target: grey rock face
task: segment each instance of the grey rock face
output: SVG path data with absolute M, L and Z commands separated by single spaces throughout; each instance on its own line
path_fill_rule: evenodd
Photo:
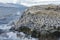
M 25 26 L 31 29 L 31 31 L 35 29 L 45 36 L 44 35 L 47 36 L 49 33 L 52 33 L 52 34 L 56 33 L 55 36 L 58 34 L 59 35 L 58 33 L 60 33 L 60 6 L 57 6 L 57 5 L 41 5 L 41 6 L 33 6 L 33 7 L 28 8 L 27 10 L 26 9 L 22 16 L 21 16 L 21 18 L 15 23 L 15 29 L 19 29 L 19 27 L 21 27 L 21 26 Z M 48 34 L 46 35 L 46 33 Z M 55 32 L 58 32 L 58 33 Z M 50 34 L 51 35 L 51 34 Z M 60 36 L 59 37 L 60 37 Z
M 60 25 L 60 12 L 59 11 L 60 9 L 58 10 L 56 9 L 60 8 L 59 5 L 57 8 L 57 6 L 47 5 L 49 6 L 46 5 L 45 7 L 41 6 L 37 6 L 31 7 L 26 10 L 25 11 L 18 22 L 16 23 L 16 27 L 24 26 L 28 26 L 29 28 L 34 29 L 34 28 L 40 30 L 40 31 L 43 30 L 53 30 L 51 31 L 56 30 Z M 56 29 L 54 29 L 55 27 Z M 57 11 L 56 12 L 56 10 L 57 10 Z M 45 25 L 45 26 L 44 27 L 44 25 Z M 60 31 L 60 30 L 59 29 L 59 31 Z

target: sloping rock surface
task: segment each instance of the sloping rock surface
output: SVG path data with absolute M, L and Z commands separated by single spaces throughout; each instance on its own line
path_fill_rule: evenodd
M 39 34 L 43 34 L 44 36 L 43 36 L 45 38 L 45 37 L 48 37 L 50 35 L 52 37 L 54 36 L 54 40 L 55 40 L 55 35 L 56 37 L 60 37 L 60 6 L 59 5 L 40 5 L 40 6 L 33 6 L 27 9 L 23 12 L 23 14 L 20 19 L 15 23 L 15 26 L 14 26 L 15 28 L 14 29 L 20 31 L 26 32 L 28 34 L 29 33 L 30 35 L 31 31 L 32 31 L 32 34 L 35 37 L 35 36 L 37 37 L 40 37 L 40 35 Z M 42 38 L 41 40 L 46 40 Z M 52 39 L 49 39 L 49 40 L 52 40 Z M 26 27 L 28 27 L 28 29 Z M 25 28 L 27 29 L 25 30 Z M 37 34 L 38 36 L 36 36 Z M 27 31 L 27 30 L 29 30 Z M 52 36 L 52 35 L 54 35 Z M 24 28 L 23 27 L 24 27 Z M 29 28 L 30 28 L 30 29 Z M 52 34 L 51 34 L 52 33 Z M 47 35 L 46 35 L 47 34 Z M 48 34 L 49 34 L 49 35 Z M 48 35 L 48 36 L 47 35 Z M 39 40 L 40 40 L 40 39 Z
M 42 5 L 38 6 L 35 6 L 31 7 L 26 10 L 25 11 L 19 20 L 16 24 L 16 26 L 17 28 L 21 26 L 26 26 L 32 29 L 35 29 L 33 28 L 40 30 L 38 31 L 44 30 L 48 30 L 52 31 L 56 30 L 54 31 L 58 30 L 56 29 L 60 27 L 60 6 L 54 5 Z M 60 31 L 60 30 L 59 29 L 59 31 Z

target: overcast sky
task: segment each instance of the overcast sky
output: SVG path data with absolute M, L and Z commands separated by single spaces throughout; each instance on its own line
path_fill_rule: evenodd
M 5 3 L 12 3 L 17 1 L 19 0 L 0 0 L 0 2 Z
M 35 2 L 46 1 L 60 1 L 58 0 L 0 0 L 0 2 L 4 2 L 4 3 L 8 2 L 11 3 L 19 1 L 26 2 Z
M 59 4 L 60 2 L 60 0 L 0 0 L 0 2 L 5 3 L 16 3 L 28 6 L 41 4 L 46 4 L 49 3 L 47 4 L 52 3 Z

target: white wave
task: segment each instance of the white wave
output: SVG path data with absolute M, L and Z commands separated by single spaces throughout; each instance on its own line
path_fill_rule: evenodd
M 12 26 L 7 26 L 7 24 L 2 24 L 4 25 L 0 25 L 0 29 L 10 29 L 11 27 Z
M 23 37 L 19 38 L 21 37 L 17 37 L 16 33 L 12 32 L 10 32 L 0 35 L 0 40 L 5 40 L 3 39 L 7 40 L 39 40 L 35 38 L 32 38 L 28 39 L 27 37 L 24 38 L 24 35 L 26 35 L 22 32 L 19 34 L 23 35 Z

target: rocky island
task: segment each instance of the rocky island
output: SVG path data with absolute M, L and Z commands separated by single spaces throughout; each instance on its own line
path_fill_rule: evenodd
M 26 34 L 31 35 L 31 37 L 38 38 L 40 40 L 59 40 L 60 36 L 60 6 L 58 5 L 36 5 L 38 6 L 33 6 L 28 8 L 24 11 L 22 16 L 20 17 L 22 18 L 18 18 L 20 19 L 16 22 L 15 23 L 14 27 L 13 27 L 9 30 L 14 30 L 20 32 L 24 32 Z

